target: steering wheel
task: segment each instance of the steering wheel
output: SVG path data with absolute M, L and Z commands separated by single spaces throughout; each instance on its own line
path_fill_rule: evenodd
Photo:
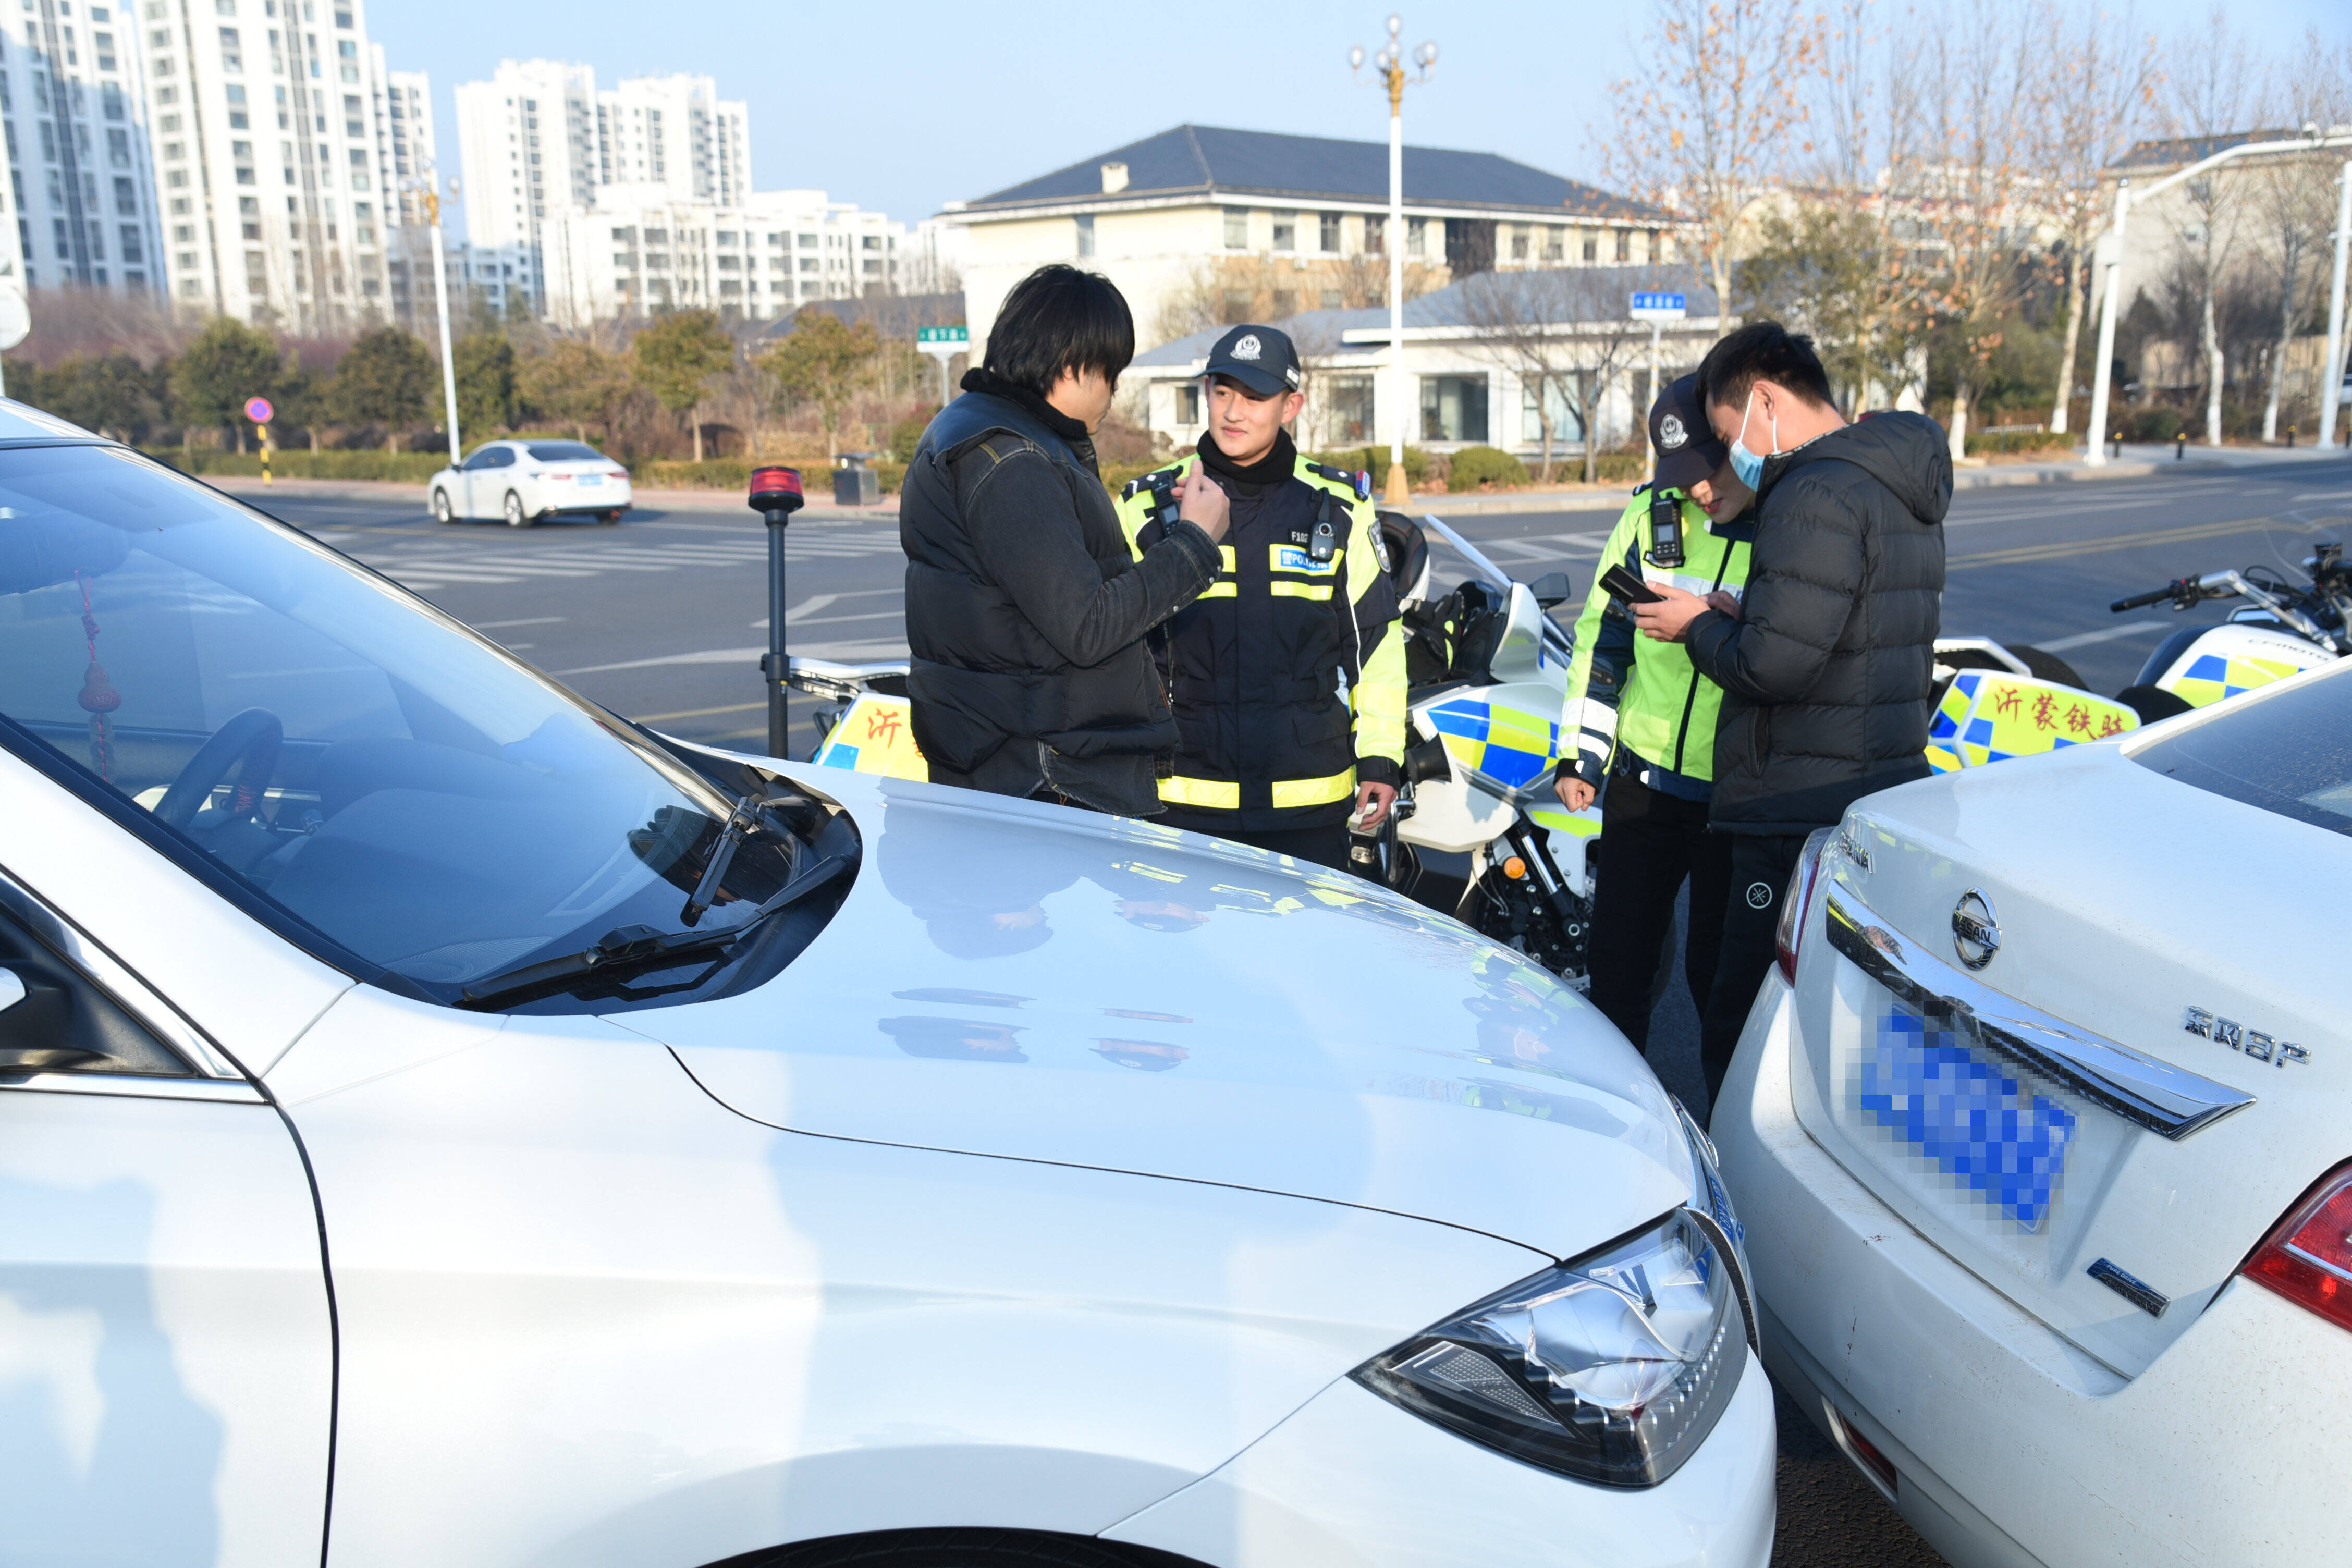
M 204 803 L 224 779 L 236 774 L 228 810 L 232 818 L 249 816 L 258 807 L 279 755 L 284 733 L 280 719 L 265 709 L 252 707 L 231 717 L 194 752 L 152 811 L 155 817 L 177 828 L 186 829 Z

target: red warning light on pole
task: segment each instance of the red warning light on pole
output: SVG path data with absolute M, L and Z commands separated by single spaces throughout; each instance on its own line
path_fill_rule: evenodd
M 788 513 L 803 506 L 804 499 L 801 476 L 797 470 L 789 467 L 769 466 L 754 469 L 750 477 L 749 503 L 751 509 L 765 513 L 778 512 Z

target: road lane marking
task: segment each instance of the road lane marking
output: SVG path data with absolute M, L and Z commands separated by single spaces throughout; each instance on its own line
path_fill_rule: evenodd
M 2061 652 L 2108 641 L 2165 630 L 2167 624 L 2158 620 L 2121 624 L 2077 634 L 2034 645 L 2048 652 Z
M 2074 541 L 2051 542 L 2035 545 L 1975 553 L 1948 562 L 1948 571 L 2055 559 L 2074 555 L 2212 538 L 2232 533 L 2286 527 L 2274 518 L 2265 517 Z
M 762 709 L 767 705 L 764 701 L 704 708 L 669 712 L 633 716 L 633 722 L 647 724 L 676 721 L 689 718 L 737 713 Z
M 757 662 L 770 651 L 764 647 L 745 648 L 712 649 L 574 668 L 554 672 L 562 676 L 667 666 L 728 663 L 740 661 Z

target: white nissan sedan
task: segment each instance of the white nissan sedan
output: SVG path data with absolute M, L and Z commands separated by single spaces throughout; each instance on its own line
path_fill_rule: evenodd
M 1864 798 L 1808 849 L 1788 902 L 1781 965 L 1757 1000 L 1711 1127 L 1749 1230 L 1767 1361 L 1860 1468 L 1956 1568 L 1981 1565 L 2338 1565 L 2347 1561 L 2345 1502 L 2352 1494 L 2352 1050 L 2344 898 L 2352 882 L 2352 667 L 2314 671 L 2108 742 L 1955 773 Z
M 438 471 L 428 483 L 428 506 L 436 521 L 445 524 L 481 519 L 502 520 L 509 527 L 530 527 L 543 519 L 572 515 L 591 516 L 604 523 L 617 523 L 634 500 L 629 472 L 623 465 L 582 442 L 541 438 L 492 441 L 478 447 L 459 465 Z
M 1045 805 L 702 751 L 652 735 L 576 698 L 390 582 L 130 450 L 0 403 L 0 1562 L 196 1568 L 1061 1564 L 1067 1568 L 1575 1563 L 1607 1568 L 1763 1568 L 1773 1542 L 1774 1425 L 1734 1218 L 1706 1142 L 1621 1037 L 1547 972 L 1370 884 L 1201 837 Z

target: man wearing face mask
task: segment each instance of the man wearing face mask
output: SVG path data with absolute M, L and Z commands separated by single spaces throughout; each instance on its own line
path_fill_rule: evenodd
M 925 432 L 907 474 L 901 512 L 912 729 L 936 782 L 1142 816 L 1162 810 L 1154 781 L 1179 736 L 1143 638 L 1211 583 L 1228 516 L 1224 494 L 1195 468 L 1176 485 L 1168 526 L 1153 550 L 1131 553 L 1099 475 L 1090 435 L 1108 418 L 1118 375 L 1133 355 L 1131 313 L 1108 279 L 1057 263 L 1036 270 L 1007 295 L 988 338 L 985 360 Z
M 1717 973 L 1701 1021 L 1702 1065 L 1712 1101 L 1773 954 L 1780 906 L 1806 835 L 1836 823 L 1856 797 L 1929 774 L 1925 754 L 1952 477 L 1946 433 L 1921 415 L 1890 412 L 1851 426 L 1835 410 L 1828 380 L 1809 339 L 1765 321 L 1745 326 L 1714 345 L 1698 371 L 1700 397 L 1738 476 L 1757 492 L 1757 529 L 1747 589 L 1738 601 L 1660 587 L 1661 602 L 1634 606 L 1635 624 L 1645 636 L 1686 645 L 1693 665 L 1724 689 L 1709 826 L 1733 837 L 1731 885 Z
M 1697 671 L 1683 645 L 1638 637 L 1627 605 L 1598 586 L 1597 575 L 1620 563 L 1637 578 L 1696 593 L 1740 594 L 1748 574 L 1751 493 L 1731 471 L 1727 448 L 1706 423 L 1694 374 L 1668 385 L 1649 414 L 1650 438 L 1658 457 L 1653 480 L 1635 491 L 1595 563 L 1596 584 L 1576 623 L 1560 725 L 1574 745 L 1554 785 L 1570 810 L 1584 810 L 1601 794 L 1603 821 L 1590 951 L 1591 1000 L 1637 1048 L 1645 1048 L 1660 952 L 1672 929 L 1675 899 L 1686 879 L 1691 889 L 1684 973 L 1696 1006 L 1703 1010 L 1715 975 L 1729 876 L 1731 839 L 1706 830 L 1720 688 Z
M 1171 775 L 1160 780 L 1165 824 L 1215 835 L 1341 869 L 1347 867 L 1347 825 L 1376 828 L 1395 801 L 1403 752 L 1406 680 L 1402 639 L 1367 475 L 1350 474 L 1304 460 L 1286 428 L 1303 409 L 1302 370 L 1288 336 L 1266 325 L 1241 325 L 1227 331 L 1211 349 L 1204 373 L 1207 421 L 1196 462 L 1230 496 L 1231 523 L 1216 580 L 1160 633 L 1160 657 L 1181 739 Z M 1130 484 L 1118 505 L 1121 522 L 1139 559 L 1160 547 L 1178 464 Z

